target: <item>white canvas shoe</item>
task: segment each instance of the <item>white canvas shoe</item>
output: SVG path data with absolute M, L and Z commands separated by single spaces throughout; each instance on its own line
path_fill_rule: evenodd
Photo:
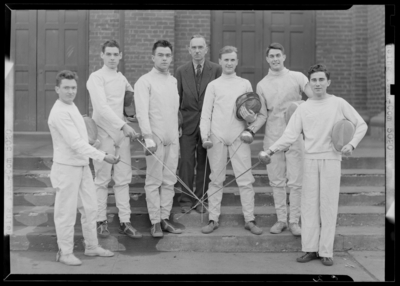
M 95 256 L 106 257 L 110 257 L 114 256 L 114 253 L 111 251 L 103 248 L 99 246 L 98 246 L 94 249 L 85 249 L 85 253 L 84 254 L 88 256 Z

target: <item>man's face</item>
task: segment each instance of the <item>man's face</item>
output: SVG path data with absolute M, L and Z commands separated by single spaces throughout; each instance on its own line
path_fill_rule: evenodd
M 59 96 L 59 98 L 63 103 L 68 104 L 72 104 L 76 96 L 77 90 L 77 84 L 75 79 L 62 79 L 60 85 L 61 86 L 56 86 L 55 89 L 56 92 Z
M 122 56 L 122 54 L 117 47 L 106 47 L 104 53 L 102 51 L 101 55 L 101 59 L 102 57 L 104 63 L 108 68 L 113 69 L 117 69 L 119 61 L 121 60 Z
M 208 49 L 205 42 L 203 38 L 193 38 L 190 42 L 189 52 L 192 57 L 193 60 L 199 62 L 200 62 L 204 59 L 206 54 L 207 54 Z
M 157 47 L 154 53 L 154 55 L 152 55 L 152 59 L 154 63 L 154 67 L 158 70 L 162 72 L 167 72 L 172 61 L 172 52 L 170 48 L 168 47 Z
M 232 53 L 228 53 L 222 54 L 220 60 L 219 58 L 219 63 L 222 67 L 222 72 L 227 75 L 229 75 L 235 73 L 235 69 L 238 64 L 238 61 L 236 52 L 230 52 Z
M 284 67 L 284 62 L 286 58 L 286 57 L 282 52 L 281 50 L 277 49 L 270 49 L 266 59 L 270 66 L 271 70 L 276 71 L 281 71 Z
M 319 98 L 323 97 L 326 93 L 327 88 L 330 84 L 331 81 L 327 79 L 325 72 L 316 72 L 310 75 L 310 85 L 312 90 L 314 94 L 314 98 Z

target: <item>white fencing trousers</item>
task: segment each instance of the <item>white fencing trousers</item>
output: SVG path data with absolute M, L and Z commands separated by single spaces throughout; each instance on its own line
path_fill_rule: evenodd
M 290 147 L 286 152 L 276 152 L 271 158 L 271 163 L 267 167 L 267 171 L 269 179 L 273 192 L 274 203 L 278 221 L 287 222 L 288 219 L 287 214 L 287 198 L 286 185 L 290 191 L 289 199 L 290 207 L 289 223 L 298 223 L 299 221 L 301 209 L 301 195 L 303 175 L 303 165 L 304 143 L 302 136 L 293 144 Z
M 175 195 L 174 186 L 177 181 L 176 173 L 178 164 L 179 154 L 179 137 L 177 136 L 175 140 L 169 145 L 164 146 L 160 139 L 156 135 L 152 135 L 157 145 L 157 149 L 155 153 L 159 160 L 163 162 L 168 169 L 163 166 L 153 155 L 146 156 L 146 163 L 147 167 L 146 172 L 145 189 L 147 206 L 151 223 L 154 224 L 159 222 L 163 219 L 169 219 L 170 213 L 172 208 L 174 195 Z M 186 189 L 185 192 L 189 192 Z
M 301 210 L 302 232 L 301 238 L 302 242 L 302 251 L 307 252 L 318 252 L 321 257 L 333 257 L 333 248 L 335 235 L 338 207 L 340 189 L 341 169 L 341 161 L 337 160 L 319 159 L 304 159 L 304 166 L 303 189 L 301 203 Z
M 132 179 L 130 144 L 130 139 L 126 137 L 121 140 L 119 151 L 119 155 L 121 156 L 121 160 L 129 164 L 129 166 L 123 163 L 118 163 L 113 165 L 104 161 L 102 162 L 93 161 L 95 172 L 95 178 L 94 182 L 96 187 L 98 207 L 97 221 L 103 221 L 107 219 L 108 185 L 112 178 L 115 183 L 113 187 L 119 219 L 121 223 L 130 222 L 131 209 L 130 208 L 129 184 Z M 114 140 L 103 130 L 99 128 L 98 134 L 98 138 L 101 142 L 99 149 L 110 154 L 115 154 Z
M 87 249 L 92 249 L 97 247 L 98 243 L 96 228 L 96 216 L 97 212 L 96 197 L 96 193 L 91 171 L 89 166 L 72 166 L 60 164 L 54 162 L 51 169 L 50 177 L 52 185 L 56 190 L 54 209 L 54 219 L 58 246 L 61 250 L 62 254 L 69 254 L 73 253 L 74 239 L 74 227 L 76 220 L 77 208 L 81 214 L 81 219 L 82 231 L 85 243 Z
M 209 208 L 209 219 L 218 222 L 220 214 L 221 203 L 223 194 L 223 189 L 221 189 L 226 178 L 226 173 L 227 153 L 232 158 L 231 161 L 235 177 L 237 177 L 250 168 L 251 168 L 251 154 L 250 145 L 241 142 L 240 138 L 238 138 L 229 146 L 227 146 L 213 135 L 210 138 L 213 144 L 212 148 L 208 149 L 207 153 L 211 170 L 209 187 L 207 192 Z M 236 179 L 237 184 L 239 187 L 241 203 L 245 222 L 253 221 L 255 219 L 254 214 L 254 191 L 252 185 L 255 181 L 250 169 L 247 173 Z M 233 153 L 237 150 L 236 154 Z

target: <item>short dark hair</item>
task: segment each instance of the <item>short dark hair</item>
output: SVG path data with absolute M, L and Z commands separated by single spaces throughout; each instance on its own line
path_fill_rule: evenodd
M 219 55 L 219 59 L 221 59 L 222 54 L 230 53 L 235 52 L 237 55 L 238 53 L 238 51 L 236 47 L 232 46 L 224 46 L 221 50 L 220 48 Z
M 285 51 L 283 46 L 279 43 L 273 42 L 275 43 L 272 43 L 267 47 L 266 52 L 266 56 L 268 56 L 270 50 L 273 49 L 277 49 L 282 51 L 282 54 L 285 54 Z
M 73 78 L 76 82 L 78 81 L 78 77 L 77 73 L 69 70 L 61 70 L 56 76 L 56 86 L 60 86 L 62 80 L 65 79 L 72 80 Z
M 173 49 L 172 45 L 169 41 L 165 40 L 158 40 L 158 41 L 154 43 L 152 50 L 152 54 L 154 55 L 155 51 L 158 47 L 163 47 L 168 48 L 166 47 L 170 48 L 170 49 L 172 53 Z
M 312 66 L 311 66 L 308 71 L 308 79 L 313 73 L 320 72 L 324 72 L 328 80 L 330 79 L 330 73 L 326 66 L 323 64 L 316 64 Z
M 190 40 L 190 41 L 195 38 L 200 38 L 204 39 L 205 44 L 207 47 L 207 42 L 205 37 L 202 35 L 200 34 L 196 34 L 192 36 Z
M 107 41 L 104 43 L 103 43 L 102 47 L 102 51 L 104 54 L 106 47 L 116 47 L 120 50 L 118 51 L 121 51 L 120 47 L 117 41 L 113 40 L 109 40 Z

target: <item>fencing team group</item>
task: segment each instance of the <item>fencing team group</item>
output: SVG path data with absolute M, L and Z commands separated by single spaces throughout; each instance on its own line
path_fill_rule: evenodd
M 204 36 L 196 35 L 190 39 L 188 50 L 193 60 L 177 68 L 173 77 L 169 70 L 173 57 L 173 47 L 167 40 L 160 40 L 154 43 L 152 50 L 153 69 L 138 79 L 133 88 L 118 68 L 122 55 L 119 45 L 114 39 L 103 43 L 100 55 L 104 64 L 102 68 L 92 73 L 86 84 L 93 108 L 92 118 L 98 127 L 99 146 L 90 145 L 84 119 L 73 102 L 77 92 L 77 73 L 66 70 L 58 72 L 55 89 L 59 97 L 51 110 L 48 121 L 54 148 L 53 164 L 50 179 L 56 191 L 54 218 L 59 249 L 56 260 L 69 265 L 82 265 L 81 261 L 73 253 L 73 244 L 76 209 L 80 210 L 85 249 L 84 254 L 90 256 L 114 256 L 113 252 L 99 246 L 98 237 L 109 237 L 107 214 L 108 185 L 112 179 L 120 226 L 119 232 L 138 239 L 143 235 L 132 226 L 129 187 L 132 178 L 130 142 L 137 139 L 151 155 L 146 156 L 145 194 L 151 225 L 150 233 L 154 237 L 162 237 L 164 232 L 179 234 L 183 232 L 170 218 L 177 179 L 181 186 L 179 201 L 183 213 L 194 211 L 208 214 L 209 221 L 201 230 L 205 235 L 218 229 L 226 170 L 229 155 L 239 189 L 246 230 L 258 236 L 264 231 L 255 223 L 252 167 L 250 146 L 240 138 L 245 129 L 253 135 L 265 124 L 263 148 L 271 162 L 267 167 L 278 221 L 269 230 L 276 235 L 288 228 L 294 236 L 301 236 L 303 255 L 296 260 L 303 263 L 318 258 L 325 265 L 333 265 L 333 247 L 339 198 L 342 155 L 350 155 L 367 132 L 367 125 L 353 107 L 342 98 L 326 93 L 330 82 L 330 73 L 324 65 L 318 64 L 310 67 L 308 78 L 302 73 L 288 70 L 284 65 L 286 57 L 284 47 L 278 43 L 273 43 L 266 49 L 266 60 L 270 67 L 268 74 L 256 85 L 261 104 L 260 112 L 256 113 L 243 107 L 236 111 L 236 99 L 247 92 L 252 92 L 251 82 L 236 75 L 235 70 L 239 62 L 237 48 L 225 45 L 219 52 L 219 65 L 206 59 L 208 48 Z M 345 118 L 353 123 L 356 130 L 352 140 L 338 152 L 332 147 L 331 132 L 333 124 Z M 134 102 L 140 130 L 133 130 L 124 114 L 124 99 L 126 91 L 134 92 Z M 302 92 L 309 98 L 298 107 L 287 125 L 284 118 L 289 104 L 302 100 Z M 95 174 L 94 181 L 89 165 L 89 157 L 93 160 Z M 183 116 L 182 125 L 178 124 L 178 112 Z M 289 218 L 286 187 L 289 189 Z M 238 120 L 237 111 L 244 120 Z

